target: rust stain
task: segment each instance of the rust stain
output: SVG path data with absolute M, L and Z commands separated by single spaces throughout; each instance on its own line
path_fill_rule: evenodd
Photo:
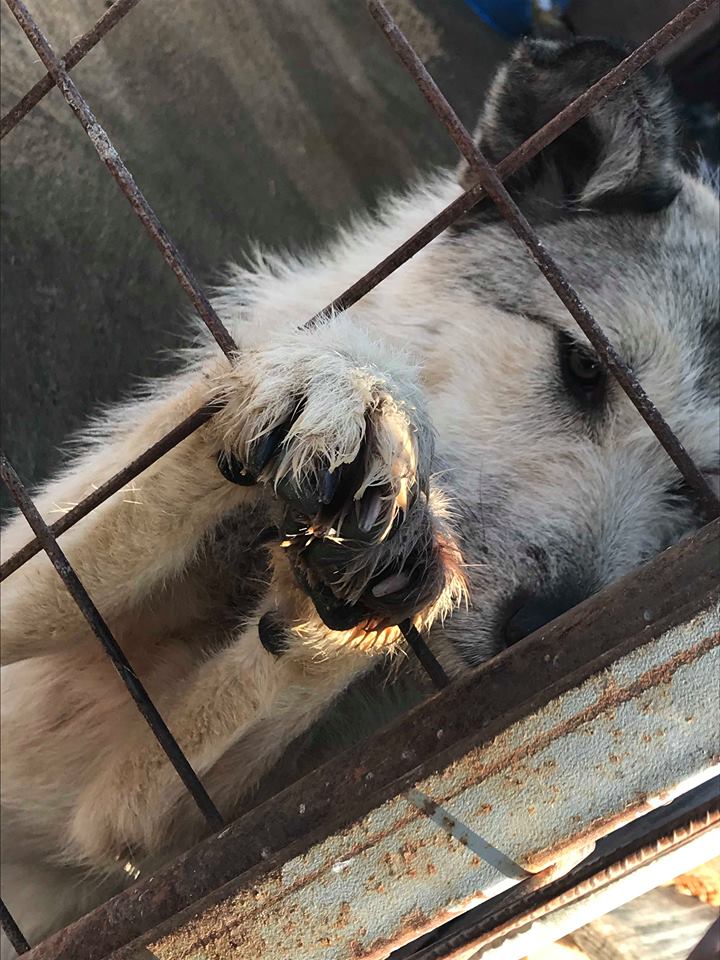
M 631 822 L 644 814 L 651 812 L 657 807 L 647 795 L 642 795 L 632 804 L 620 813 L 594 819 L 587 828 L 573 837 L 572 841 L 561 843 L 551 850 L 541 849 L 530 852 L 519 862 L 529 873 L 536 873 L 545 869 L 555 861 L 562 859 L 600 839 L 609 833 Z M 577 822 L 582 822 L 582 816 L 572 817 Z
M 516 769 L 525 761 L 557 740 L 577 731 L 599 716 L 623 704 L 637 699 L 644 693 L 650 693 L 661 684 L 669 684 L 674 675 L 681 667 L 690 665 L 720 644 L 720 632 L 715 632 L 688 649 L 680 651 L 664 663 L 648 670 L 625 687 L 619 687 L 613 677 L 609 678 L 605 689 L 595 702 L 571 717 L 524 744 L 512 753 L 490 763 L 484 763 L 468 756 L 450 765 L 448 769 L 456 774 L 462 771 L 467 773 L 458 788 L 438 800 L 441 804 L 448 801 L 468 787 L 492 776 Z M 523 786 L 523 781 L 515 781 L 517 785 Z M 479 747 L 473 752 L 477 754 L 483 747 Z M 649 712 L 653 709 L 650 703 Z
M 338 913 L 335 923 L 335 926 L 339 929 L 345 928 L 349 922 L 351 914 L 351 909 L 350 904 L 346 901 L 342 901 Z
M 408 803 L 408 814 L 394 819 L 391 827 L 369 834 L 365 840 L 355 844 L 344 854 L 348 859 L 359 855 L 421 817 L 428 808 L 435 812 L 438 806 L 450 801 L 470 786 L 506 770 L 519 768 L 529 757 L 619 705 L 638 698 L 660 683 L 669 683 L 677 670 L 692 663 L 720 644 L 720 633 L 716 632 L 686 650 L 680 652 L 664 663 L 647 671 L 625 687 L 619 687 L 612 678 L 596 701 L 578 713 L 524 744 L 508 756 L 504 756 L 491 763 L 484 763 L 471 756 L 451 764 L 444 772 L 453 771 L 456 779 L 459 768 L 465 773 L 459 785 L 436 800 L 429 803 L 423 812 Z M 523 858 L 521 865 L 530 872 L 537 872 L 553 862 L 559 855 L 581 847 L 653 808 L 647 797 L 643 797 L 620 814 L 596 820 L 570 843 L 557 845 L 551 849 L 533 851 Z M 245 925 L 253 915 L 278 906 L 287 896 L 323 879 L 330 868 L 334 858 L 329 858 L 316 869 L 290 884 L 284 885 L 283 889 L 254 910 L 244 913 L 243 918 L 225 926 L 226 931 Z M 388 852 L 381 857 L 391 876 L 403 873 L 402 857 Z M 444 832 L 432 842 L 453 846 L 455 841 Z M 273 871 L 264 882 L 275 880 L 281 884 L 280 871 Z M 205 945 L 206 941 L 202 938 L 191 941 L 195 950 Z M 338 834 L 350 836 L 357 830 L 357 824 Z M 473 750 L 475 754 L 486 748 L 488 744 L 483 744 Z M 474 857 L 471 861 L 473 866 L 479 865 L 481 859 Z M 576 814 L 572 821 L 580 823 L 583 818 Z M 396 948 L 400 942 L 395 938 L 392 942 Z M 402 794 L 387 802 L 395 803 Z M 439 922 L 437 917 L 430 930 Z M 368 959 L 376 954 L 364 954 Z M 524 782 L 514 779 L 515 784 Z

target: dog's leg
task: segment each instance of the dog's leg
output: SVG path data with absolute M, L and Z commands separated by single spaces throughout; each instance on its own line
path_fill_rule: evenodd
M 61 536 L 59 543 L 97 607 L 112 629 L 130 615 L 141 623 L 143 605 L 159 585 L 182 576 L 203 538 L 225 513 L 259 495 L 257 487 L 229 483 L 219 470 L 217 461 L 221 440 L 211 422 L 196 431 L 120 491 Z M 226 362 L 217 362 L 180 379 L 175 396 L 147 400 L 115 412 L 106 429 L 107 439 L 75 463 L 65 476 L 49 485 L 35 500 L 41 512 L 50 523 L 54 513 L 77 501 L 144 450 L 185 417 L 210 400 L 230 365 Z M 67 651 L 79 642 L 95 642 L 89 628 L 46 556 L 42 552 L 8 577 L 2 585 L 2 663 L 8 663 L 28 657 Z M 3 533 L 3 552 L 7 556 L 29 539 L 30 529 L 21 515 Z
M 392 649 L 400 639 L 396 624 L 410 617 L 423 624 L 458 599 L 461 580 L 447 522 L 429 487 L 431 442 L 414 371 L 400 355 L 394 356 L 341 320 L 319 330 L 288 335 L 283 342 L 245 351 L 239 363 L 219 379 L 223 407 L 214 420 L 211 448 L 227 451 L 229 475 L 240 461 L 259 477 L 259 486 L 275 492 L 274 509 L 280 542 L 271 549 L 273 578 L 258 620 L 251 623 L 225 648 L 192 672 L 179 692 L 158 687 L 158 706 L 198 772 L 210 771 L 230 747 L 247 738 L 250 750 L 232 778 L 234 799 L 247 792 L 292 738 L 298 736 L 379 650 Z M 111 752 L 79 801 L 70 842 L 77 856 L 93 864 L 105 863 L 129 849 L 145 855 L 163 848 L 184 793 L 174 771 L 140 722 L 116 752 Z M 275 732 L 270 740 L 262 734 L 269 724 Z M 261 645 L 261 638 L 279 659 Z
M 225 816 L 230 817 L 239 797 L 246 796 L 292 740 L 301 735 L 356 676 L 373 665 L 377 657 L 354 649 L 321 659 L 313 655 L 316 643 L 310 642 L 307 622 L 299 633 L 283 630 L 287 652 L 278 658 L 259 643 L 257 616 L 241 631 L 231 645 L 204 662 L 180 691 L 168 689 L 156 696 L 157 704 L 191 763 Z M 208 831 L 175 771 L 139 717 L 133 717 L 123 730 L 122 742 L 106 754 L 97 775 L 80 794 L 65 843 L 64 854 L 70 861 L 102 870 L 134 865 L 172 849 L 184 849 Z M 234 746 L 231 775 L 226 769 L 214 777 L 212 768 Z M 315 625 L 312 639 L 320 645 L 329 643 L 327 628 Z M 273 606 L 270 595 L 259 612 Z
M 50 486 L 39 499 L 40 510 L 49 517 L 53 506 L 78 500 L 92 486 L 138 454 L 184 416 L 213 398 L 224 404 L 214 418 L 138 477 L 132 487 L 115 495 L 61 537 L 61 545 L 100 612 L 112 628 L 117 623 L 125 637 L 137 631 L 142 637 L 143 607 L 159 585 L 181 578 L 205 536 L 225 513 L 259 495 L 260 486 L 244 486 L 227 480 L 241 460 L 287 505 L 282 523 L 301 539 L 319 528 L 310 521 L 320 512 L 327 529 L 343 540 L 343 551 L 314 544 L 298 565 L 317 603 L 322 603 L 320 581 L 339 572 L 344 584 L 334 584 L 334 599 L 325 591 L 325 600 L 337 605 L 339 591 L 356 604 L 375 573 L 400 574 L 398 567 L 430 530 L 425 510 L 431 447 L 430 430 L 417 384 L 417 372 L 400 353 L 392 353 L 341 317 L 312 332 L 290 332 L 268 339 L 263 330 L 248 341 L 235 365 L 216 360 L 172 398 L 156 400 L 124 409 L 113 438 L 76 464 L 66 478 Z M 2 600 L 2 662 L 67 650 L 69 643 L 92 640 L 91 631 L 46 557 L 38 555 L 4 582 Z M 9 553 L 22 543 L 25 520 L 18 518 L 2 539 Z M 416 586 L 440 587 L 437 562 L 432 571 L 415 573 Z M 373 606 L 387 608 L 387 585 L 372 598 Z M 400 535 L 389 539 L 390 526 L 404 519 Z M 225 453 L 226 477 L 218 470 L 218 453 Z M 140 629 L 121 629 L 129 620 Z M 391 583 L 408 584 L 399 576 Z
M 249 497 L 270 496 L 281 541 L 272 548 L 273 578 L 264 609 L 280 626 L 283 643 L 265 642 L 282 656 L 277 660 L 259 643 L 258 624 L 252 623 L 227 647 L 174 683 L 162 683 L 181 651 L 163 650 L 147 686 L 171 729 L 200 773 L 207 772 L 238 739 L 262 744 L 233 775 L 230 792 L 237 799 L 370 659 L 367 651 L 392 648 L 400 636 L 395 625 L 408 618 L 424 624 L 459 598 L 461 578 L 446 516 L 430 488 L 431 437 L 414 366 L 339 318 L 319 329 L 247 344 L 235 365 L 219 364 L 204 388 L 188 388 L 183 410 L 172 400 L 158 432 L 210 397 L 223 401 L 214 419 L 147 472 L 134 503 L 110 502 L 68 534 L 67 553 L 110 626 L 134 609 L 136 621 L 125 632 L 137 649 L 143 644 L 144 602 L 165 579 L 193 590 L 193 558 L 204 533 L 226 512 Z M 107 866 L 125 847 L 159 851 L 184 795 L 176 775 L 130 705 L 127 713 L 102 720 L 102 745 L 63 793 L 78 796 L 67 848 L 73 861 Z M 39 563 L 11 577 L 28 577 L 3 615 L 9 616 L 11 652 L 18 660 L 29 637 L 33 653 L 73 646 L 80 619 L 49 565 Z M 107 699 L 108 681 L 98 665 L 93 693 L 87 673 L 81 690 L 90 714 Z M 240 463 L 259 479 L 256 486 L 238 485 Z M 213 636 L 214 617 L 194 629 L 199 651 L 204 647 L 203 627 Z M 271 742 L 252 733 L 269 724 L 277 730 Z M 53 727 L 47 743 L 59 743 L 65 730 Z M 135 440 L 139 447 L 152 439 L 145 428 Z M 225 474 L 218 469 L 218 452 L 224 456 Z M 61 685 L 51 695 L 65 701 Z

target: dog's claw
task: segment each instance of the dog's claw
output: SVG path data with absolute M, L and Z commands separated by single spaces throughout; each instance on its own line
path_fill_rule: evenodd
M 334 498 L 337 491 L 340 480 L 340 470 L 333 471 L 326 469 L 321 472 L 320 481 L 319 502 L 325 506 L 331 503 Z
M 361 603 L 353 604 L 337 599 L 328 586 L 314 578 L 312 586 L 302 566 L 294 565 L 293 572 L 296 580 L 301 588 L 311 599 L 318 615 L 325 625 L 331 630 L 342 631 L 353 628 L 369 618 L 370 611 Z M 323 542 L 315 541 L 309 549 L 316 549 Z
M 320 619 L 330 630 L 343 631 L 366 624 L 374 629 L 395 624 L 417 612 L 431 600 L 439 584 L 436 576 L 425 582 L 425 571 L 418 555 L 395 536 L 414 537 L 414 525 L 405 524 L 417 498 L 419 482 L 410 472 L 409 462 L 387 463 L 387 473 L 381 478 L 375 475 L 377 454 L 372 417 L 367 417 L 365 438 L 351 459 L 341 460 L 332 450 L 309 457 L 294 457 L 295 445 L 303 442 L 291 429 L 303 406 L 297 403 L 291 416 L 250 444 L 246 468 L 241 468 L 239 482 L 249 482 L 248 473 L 271 486 L 283 509 L 277 514 L 278 536 L 276 543 L 282 548 L 300 589 L 310 598 Z M 267 649 L 276 654 L 278 643 L 272 621 L 263 617 L 259 627 L 261 641 Z M 364 576 L 358 566 L 358 554 L 369 549 L 370 570 Z M 427 546 L 424 535 L 416 547 L 421 555 Z M 386 563 L 379 558 L 388 547 Z
M 384 540 L 395 527 L 386 509 L 391 497 L 390 486 L 369 487 L 359 501 L 352 502 L 340 515 L 339 530 L 342 537 L 347 540 L 367 544 Z
M 311 588 L 308 592 L 318 614 L 323 622 L 329 629 L 337 631 L 344 631 L 357 626 L 368 619 L 369 611 L 363 604 L 352 604 L 340 601 L 328 591 Z
M 383 500 L 381 492 L 376 489 L 370 488 L 363 496 L 360 502 L 359 508 L 358 523 L 359 530 L 364 533 L 370 533 L 376 524 L 382 508 Z
M 314 485 L 304 484 L 295 480 L 291 475 L 287 474 L 279 480 L 276 486 L 276 493 L 294 512 L 305 516 L 308 520 L 316 515 L 319 507 L 318 492 Z
M 377 598 L 384 597 L 407 589 L 411 583 L 411 579 L 409 575 L 403 572 L 400 572 L 389 576 L 372 587 L 372 595 Z
M 287 638 L 284 625 L 280 621 L 275 613 L 269 612 L 262 616 L 258 624 L 258 633 L 260 641 L 264 648 L 277 657 L 281 656 L 288 648 L 289 644 Z
M 351 545 L 336 543 L 328 539 L 314 538 L 310 544 L 303 552 L 303 558 L 309 567 L 328 582 L 336 581 L 340 574 L 341 567 L 353 557 L 353 549 Z
M 217 456 L 217 465 L 222 475 L 230 482 L 240 485 L 254 485 L 257 481 L 257 476 L 249 471 L 246 466 L 238 460 L 234 456 L 223 451 Z
M 286 438 L 291 425 L 291 421 L 286 421 L 272 429 L 252 445 L 249 457 L 249 466 L 256 476 L 260 475 Z
M 222 451 L 218 456 L 218 467 L 225 478 L 231 482 L 241 485 L 251 485 L 256 484 L 260 475 L 285 439 L 290 429 L 291 421 L 287 421 L 275 427 L 250 446 L 247 464 L 241 463 L 233 454 Z

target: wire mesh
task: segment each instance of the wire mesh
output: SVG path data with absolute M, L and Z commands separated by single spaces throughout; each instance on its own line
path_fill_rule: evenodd
M 86 32 L 61 58 L 66 70 L 70 70 L 80 62 L 118 22 L 138 4 L 140 0 L 116 0 L 91 29 Z M 0 121 L 0 141 L 55 87 L 54 78 L 48 73 L 31 88 Z
M 27 493 L 17 474 L 3 455 L 0 459 L 0 475 L 17 505 L 40 540 L 47 555 L 77 606 L 103 647 L 150 728 L 203 815 L 209 827 L 214 830 L 224 826 L 223 820 L 158 711 L 128 660 L 64 554 Z
M 368 0 L 368 7 L 394 49 L 470 165 L 479 181 L 305 324 L 306 329 L 321 323 L 333 311 L 346 310 L 481 201 L 491 199 L 525 245 L 543 274 L 596 349 L 598 356 L 618 381 L 689 484 L 693 487 L 709 520 L 720 514 L 720 502 L 683 446 L 571 286 L 501 183 L 510 177 L 679 36 L 719 0 L 695 0 L 495 167 L 489 164 L 380 0 Z M 2 457 L 1 475 L 36 536 L 2 565 L 2 580 L 44 549 L 74 600 L 111 659 L 148 724 L 212 829 L 222 826 L 221 817 L 57 543 L 56 538 L 97 507 L 211 418 L 218 407 L 207 405 L 198 409 L 50 526 L 45 523 L 10 464 Z M 118 0 L 62 58 L 58 58 L 22 0 L 5 0 L 48 72 L 0 121 L 1 139 L 56 85 L 105 164 L 223 352 L 232 359 L 238 351 L 234 341 L 92 111 L 68 73 L 140 0 Z M 448 683 L 445 673 L 413 625 L 401 625 L 407 641 L 437 686 Z M 2 928 L 20 954 L 29 946 L 3 902 L 0 913 Z
M 497 165 L 495 171 L 499 179 L 503 181 L 516 173 L 567 130 L 584 117 L 614 89 L 625 82 L 692 26 L 699 17 L 716 4 L 718 0 L 694 0 L 688 6 L 566 107 Z M 313 326 L 330 312 L 348 309 L 449 227 L 480 203 L 489 200 L 482 185 L 478 183 L 467 190 L 380 262 L 308 321 L 307 326 Z M 205 423 L 212 413 L 204 406 L 165 435 L 131 465 L 116 474 L 52 525 L 53 533 L 59 535 L 132 480 L 191 432 L 192 417 L 197 417 L 195 429 Z M 0 566 L 0 582 L 42 549 L 36 538 L 30 541 Z

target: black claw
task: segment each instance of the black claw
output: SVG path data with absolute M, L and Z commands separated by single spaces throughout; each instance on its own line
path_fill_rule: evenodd
M 263 546 L 278 542 L 282 539 L 279 529 L 275 526 L 269 526 L 260 531 L 252 542 L 252 546 Z
M 370 533 L 378 520 L 382 507 L 381 497 L 378 492 L 373 492 L 371 496 L 364 495 L 360 503 L 358 517 L 358 526 L 360 531 L 364 533 Z
M 310 544 L 302 551 L 303 560 L 307 566 L 326 582 L 332 582 L 338 579 L 340 569 L 344 566 L 353 558 L 355 551 L 352 546 L 348 544 L 338 543 L 328 539 L 314 538 Z
M 256 476 L 260 475 L 286 438 L 293 420 L 288 420 L 275 427 L 257 441 L 252 444 L 249 459 L 249 466 Z
M 369 613 L 368 609 L 360 604 L 354 605 L 342 602 L 334 598 L 329 598 L 317 591 L 311 591 L 310 596 L 317 612 L 323 622 L 329 629 L 337 631 L 348 630 L 358 625 L 363 621 L 368 619 Z
M 223 476 L 229 481 L 235 484 L 242 485 L 254 485 L 257 481 L 257 476 L 252 473 L 238 460 L 234 456 L 223 451 L 218 455 L 217 460 L 218 467 Z
M 301 564 L 294 564 L 293 571 L 296 581 L 305 594 L 311 599 L 320 618 L 328 628 L 336 631 L 351 629 L 370 617 L 370 609 L 361 603 L 351 604 L 336 598 L 328 586 L 315 578 L 312 586 Z
M 354 502 L 343 516 L 339 529 L 340 536 L 349 541 L 364 544 L 376 543 L 386 530 L 389 520 L 387 512 L 387 508 L 391 492 L 390 486 L 382 486 L 368 487 L 359 502 Z
M 280 539 L 285 539 L 289 537 L 310 536 L 307 532 L 309 522 L 307 517 L 300 513 L 298 513 L 287 509 L 281 523 L 280 531 L 281 535 Z
M 289 644 L 285 627 L 275 612 L 268 612 L 261 617 L 258 626 L 258 632 L 260 641 L 265 649 L 269 652 L 278 657 L 282 655 L 289 648 Z
M 329 520 L 334 513 L 338 490 L 341 482 L 342 470 L 333 471 L 322 469 L 318 478 L 314 474 L 300 481 L 287 474 L 278 483 L 276 489 L 277 495 L 288 504 L 290 508 L 310 519 L 314 518 L 320 514 Z
M 370 539 L 379 536 L 387 523 L 387 513 L 385 507 L 392 496 L 392 491 L 389 485 L 385 484 L 380 487 L 369 487 L 365 492 L 360 500 L 357 521 L 359 530 L 362 534 L 369 535 Z
M 419 551 L 413 553 L 402 562 L 387 568 L 369 582 L 367 594 L 363 595 L 363 601 L 372 607 L 374 613 L 382 614 L 395 624 L 406 618 L 411 617 L 434 601 L 440 594 L 444 581 L 442 569 L 434 552 Z
M 337 491 L 340 480 L 340 470 L 332 471 L 328 469 L 324 469 L 321 473 L 320 480 L 319 500 L 322 505 L 329 505 L 333 500 Z
M 276 494 L 287 503 L 291 510 L 308 518 L 312 518 L 317 514 L 319 507 L 318 492 L 314 485 L 300 483 L 288 474 L 281 478 L 276 487 Z

